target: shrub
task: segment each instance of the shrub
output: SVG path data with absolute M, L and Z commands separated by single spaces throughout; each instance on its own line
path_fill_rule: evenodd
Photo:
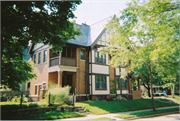
M 65 104 L 63 103 L 71 104 L 70 101 L 72 101 L 69 95 L 69 92 L 71 87 L 67 86 L 62 88 L 59 88 L 57 84 L 51 83 L 50 82 L 49 88 L 46 93 L 45 96 L 45 100 L 48 101 L 49 99 L 49 93 L 51 94 L 50 97 L 50 103 L 53 104 Z
M 20 102 L 21 100 L 21 96 L 17 97 L 18 96 L 14 96 L 11 100 L 10 102 Z M 28 98 L 26 97 L 24 96 L 26 95 L 23 95 L 22 100 L 23 104 L 24 103 L 28 102 Z

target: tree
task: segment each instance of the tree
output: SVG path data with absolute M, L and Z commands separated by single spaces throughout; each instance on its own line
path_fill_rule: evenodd
M 117 67 L 118 65 L 123 66 L 128 65 L 126 69 L 130 72 L 139 70 L 142 66 L 146 66 L 148 70 L 151 91 L 152 101 L 152 105 L 154 112 L 155 110 L 154 101 L 152 88 L 152 84 L 153 76 L 152 71 L 153 67 L 165 66 L 171 63 L 179 62 L 179 52 L 178 48 L 179 43 L 178 38 L 178 32 L 179 26 L 178 15 L 180 11 L 179 6 L 179 2 L 176 0 L 171 1 L 169 0 L 159 0 L 143 1 L 141 2 L 133 0 L 131 3 L 129 3 L 127 8 L 123 10 L 120 19 L 116 18 L 112 21 L 107 24 L 107 31 L 110 31 L 110 35 L 109 40 L 111 46 L 107 47 L 100 48 L 99 50 L 102 54 L 109 53 L 112 57 L 110 63 Z M 122 24 L 119 23 L 122 22 Z
M 1 84 L 5 85 L 14 90 L 19 90 L 19 84 L 35 77 L 35 75 L 32 71 L 32 66 L 25 60 L 23 60 L 23 50 L 27 49 L 29 40 L 31 40 L 34 44 L 38 43 L 42 43 L 52 45 L 53 52 L 62 51 L 62 46 L 64 46 L 68 39 L 74 39 L 74 35 L 80 35 L 80 32 L 78 28 L 74 29 L 74 23 L 69 21 L 69 18 L 73 18 L 75 17 L 73 13 L 77 5 L 81 3 L 80 1 L 73 2 L 53 1 L 38 1 L 34 2 L 28 1 L 2 1 L 1 4 L 1 24 L 2 26 L 1 31 L 2 49 L 1 47 L 2 57 L 2 61 L 1 65 L 2 73 L 2 77 Z
M 135 67 L 134 71 L 136 72 L 135 77 L 137 78 L 141 78 L 140 83 L 142 85 L 148 90 L 148 96 L 151 97 L 150 90 L 150 88 L 151 90 L 150 85 L 149 70 L 147 66 L 145 65 L 141 65 L 143 66 L 140 66 L 136 69 Z M 160 86 L 164 85 L 164 83 L 166 82 L 162 81 L 162 77 L 156 72 L 155 67 L 151 67 L 153 68 L 152 71 L 152 77 L 153 75 L 152 82 L 154 84 Z

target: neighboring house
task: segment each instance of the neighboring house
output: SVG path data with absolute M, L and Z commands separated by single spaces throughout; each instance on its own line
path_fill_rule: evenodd
M 98 51 L 97 53 L 97 48 L 105 46 L 109 46 L 109 43 L 105 40 L 108 38 L 108 34 L 106 31 L 105 26 L 112 18 L 110 17 L 103 20 L 92 25 L 81 24 L 81 25 L 75 23 L 76 27 L 81 27 L 82 36 L 75 36 L 76 41 L 70 40 L 68 41 L 62 52 L 55 53 L 51 50 L 51 46 L 41 44 L 31 44 L 28 54 L 32 55 L 31 56 L 31 61 L 33 61 L 35 65 L 34 67 L 34 71 L 37 75 L 37 79 L 33 79 L 29 81 L 28 87 L 30 88 L 30 97 L 35 101 L 42 99 L 45 92 L 48 87 L 49 82 L 53 82 L 57 84 L 61 87 L 68 85 L 72 87 L 70 94 L 75 93 L 77 101 L 83 101 L 88 99 L 95 100 L 98 98 L 103 98 L 108 99 L 112 97 L 110 93 L 110 80 L 117 80 L 117 85 L 116 94 L 126 94 L 132 97 L 132 87 L 131 80 L 127 75 L 127 81 L 120 82 L 120 71 L 125 70 L 122 68 L 113 68 L 110 64 L 109 66 L 110 55 L 108 54 L 102 56 Z

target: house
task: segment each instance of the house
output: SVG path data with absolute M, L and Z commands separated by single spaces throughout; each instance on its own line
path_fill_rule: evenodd
M 116 94 L 124 94 L 132 96 L 132 87 L 131 80 L 127 75 L 127 81 L 121 81 L 120 76 L 120 71 L 126 70 L 122 68 L 115 68 L 109 65 L 110 55 L 108 54 L 102 56 L 98 51 L 97 53 L 97 48 L 104 46 L 109 46 L 109 42 L 105 40 L 108 38 L 108 33 L 105 28 L 105 24 L 110 20 L 114 18 L 110 17 L 103 20 L 92 25 L 82 24 L 80 25 L 75 23 L 76 27 L 81 27 L 82 36 L 75 36 L 75 40 L 68 40 L 66 47 L 64 47 L 62 52 L 55 53 L 51 50 L 51 46 L 45 45 L 41 43 L 35 45 L 31 44 L 28 54 L 32 55 L 30 60 L 34 62 L 34 70 L 37 75 L 37 79 L 33 79 L 29 81 L 28 86 L 30 93 L 30 97 L 35 101 L 42 99 L 45 92 L 49 85 L 47 85 L 51 82 L 57 83 L 59 87 L 63 87 L 67 85 L 71 86 L 70 94 L 75 93 L 76 95 L 76 101 L 83 101 L 88 99 L 95 100 L 99 98 L 103 98 L 108 99 L 115 95 L 110 95 L 110 80 L 116 80 Z

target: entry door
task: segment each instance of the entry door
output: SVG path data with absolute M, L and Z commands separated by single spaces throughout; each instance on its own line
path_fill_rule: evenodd
M 72 87 L 72 74 L 67 74 L 66 77 L 66 85 L 64 86 L 68 85 Z
M 63 76 L 63 80 L 62 85 L 63 87 L 68 85 L 72 87 L 72 73 L 64 73 Z

